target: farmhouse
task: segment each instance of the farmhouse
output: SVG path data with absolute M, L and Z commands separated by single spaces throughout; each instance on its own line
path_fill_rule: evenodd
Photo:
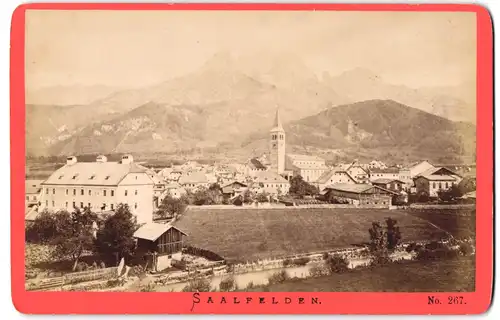
M 222 194 L 226 197 L 231 198 L 235 196 L 240 194 L 246 190 L 247 190 L 248 186 L 245 184 L 237 181 L 233 181 L 231 182 L 226 184 L 221 187 L 222 189 Z
M 26 180 L 25 183 L 25 204 L 26 208 L 28 208 L 38 204 L 39 200 L 42 190 L 41 184 L 44 180 Z
M 347 183 L 353 184 L 357 183 L 355 179 L 346 171 L 339 166 L 332 169 L 326 172 L 320 176 L 317 180 L 315 184 L 321 192 L 328 186 L 332 184 Z
M 182 257 L 183 237 L 188 235 L 170 224 L 155 223 L 151 222 L 142 226 L 134 233 L 134 236 L 137 240 L 137 250 L 142 253 L 150 253 L 148 264 L 155 271 L 164 269 L 170 267 L 172 260 L 176 260 L 180 261 Z
M 151 222 L 153 218 L 153 193 L 154 183 L 148 174 L 147 169 L 135 163 L 132 156 L 125 154 L 120 162 L 108 162 L 105 156 L 98 156 L 95 162 L 78 162 L 76 157 L 68 157 L 66 165 L 57 170 L 46 180 L 41 185 L 43 189 L 40 201 L 41 205 L 40 209 L 55 211 L 62 209 L 89 208 L 95 212 L 113 211 L 119 203 L 127 204 L 132 212 L 137 218 L 137 223 L 144 223 Z
M 403 190 L 404 182 L 401 181 L 396 179 L 389 179 L 381 178 L 376 180 L 372 181 L 372 184 L 379 187 L 397 192 L 399 192 Z
M 278 174 L 271 171 L 265 171 L 261 172 L 257 172 L 254 181 L 254 185 L 258 187 L 262 191 L 264 191 L 270 194 L 288 194 L 290 187 L 290 183 L 285 178 Z
M 368 184 L 334 184 L 334 185 L 327 186 L 323 192 L 326 199 L 335 199 L 341 202 L 346 202 L 357 206 L 374 207 L 389 207 L 392 203 L 392 197 L 399 193 L 376 186 Z
M 187 190 L 191 190 L 193 191 L 197 189 L 197 188 L 204 187 L 208 188 L 210 184 L 208 179 L 205 173 L 197 171 L 182 176 L 179 180 L 179 184 Z

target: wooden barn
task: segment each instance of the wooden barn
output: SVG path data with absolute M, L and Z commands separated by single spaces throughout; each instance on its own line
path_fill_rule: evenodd
M 134 234 L 134 236 L 137 240 L 137 251 L 148 254 L 147 265 L 156 271 L 164 269 L 171 266 L 172 259 L 181 261 L 183 244 L 183 237 L 188 235 L 171 224 L 153 223 L 149 223 L 140 227 Z
M 382 188 L 378 186 L 367 184 L 334 184 L 334 185 L 327 186 L 323 192 L 326 199 L 336 199 L 341 201 L 341 203 L 347 203 L 359 206 L 370 207 L 388 207 L 392 205 L 392 197 L 399 193 Z

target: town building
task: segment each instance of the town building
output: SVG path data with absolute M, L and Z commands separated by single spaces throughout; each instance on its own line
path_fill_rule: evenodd
M 228 183 L 227 183 L 221 187 L 223 196 L 226 198 L 233 198 L 233 197 L 241 194 L 246 190 L 248 189 L 248 184 L 237 181 L 233 181 Z
M 281 123 L 279 109 L 277 109 L 273 128 L 270 131 L 270 142 L 269 140 L 270 152 L 269 158 L 270 166 L 270 170 L 280 175 L 285 171 L 286 138 L 285 131 Z
M 355 179 L 349 175 L 350 174 L 341 167 L 339 166 L 327 171 L 317 179 L 315 183 L 314 183 L 317 188 L 318 186 L 319 191 L 323 191 L 327 186 L 334 184 L 355 184 L 357 183 Z
M 286 154 L 286 162 L 285 166 L 287 171 L 289 170 L 292 171 L 294 176 L 300 175 L 304 181 L 311 183 L 315 182 L 329 169 L 326 165 L 326 161 L 322 158 L 317 156 L 310 155 L 292 154 Z
M 207 188 L 211 185 L 205 173 L 197 171 L 194 172 L 191 172 L 184 175 L 180 177 L 179 181 L 178 181 L 181 186 L 187 190 L 194 191 L 199 188 Z
M 327 187 L 323 190 L 322 195 L 327 199 L 334 199 L 341 203 L 345 203 L 363 207 L 379 207 L 384 208 L 392 206 L 392 197 L 399 193 L 369 184 L 335 184 Z
M 399 168 L 395 167 L 390 167 L 384 169 L 374 168 L 370 170 L 370 181 L 372 182 L 376 180 L 383 179 L 395 180 L 399 180 L 400 176 L 400 172 Z
M 137 218 L 138 223 L 152 222 L 153 210 L 153 192 L 154 184 L 144 167 L 135 164 L 131 155 L 125 155 L 120 162 L 107 162 L 106 157 L 102 156 L 97 157 L 96 162 L 78 162 L 76 157 L 68 157 L 66 165 L 57 170 L 46 180 L 42 184 L 41 209 L 47 209 L 51 211 L 55 211 L 63 209 L 68 210 L 89 208 L 96 213 L 116 210 L 115 209 L 118 204 L 127 204 L 132 212 Z
M 29 208 L 38 204 L 39 203 L 42 190 L 41 184 L 43 183 L 43 180 L 25 180 L 25 208 Z
M 245 167 L 245 175 L 248 176 L 254 177 L 255 176 L 257 172 L 261 172 L 269 170 L 268 169 L 260 160 L 256 158 L 251 158 L 247 163 Z
M 391 179 L 381 178 L 379 179 L 371 181 L 373 185 L 389 190 L 397 192 L 400 192 L 404 190 L 404 182 L 401 181 L 396 179 Z
M 415 186 L 417 194 L 427 194 L 429 197 L 434 198 L 438 197 L 438 193 L 441 191 L 448 190 L 452 185 L 461 183 L 462 178 L 460 175 L 444 167 L 438 168 L 432 168 L 425 171 L 420 174 L 416 177 L 414 179 Z
M 419 162 L 413 164 L 409 166 L 410 176 L 412 180 L 419 175 L 428 170 L 436 168 L 436 167 L 426 160 Z
M 254 178 L 252 187 L 255 186 L 261 191 L 271 194 L 288 194 L 290 187 L 289 181 L 284 178 L 280 175 L 272 171 L 264 171 L 262 172 L 258 172 Z

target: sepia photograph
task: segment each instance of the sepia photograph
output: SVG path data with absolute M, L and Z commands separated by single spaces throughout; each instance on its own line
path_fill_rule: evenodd
M 476 292 L 476 213 L 477 17 L 475 12 L 364 11 L 154 10 L 27 10 L 25 18 L 25 290 L 32 291 L 180 292 Z

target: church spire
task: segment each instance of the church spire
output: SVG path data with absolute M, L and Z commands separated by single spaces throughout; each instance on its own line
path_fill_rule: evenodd
M 276 108 L 276 113 L 274 123 L 274 128 L 278 128 L 283 129 L 281 122 L 279 110 L 279 107 Z

